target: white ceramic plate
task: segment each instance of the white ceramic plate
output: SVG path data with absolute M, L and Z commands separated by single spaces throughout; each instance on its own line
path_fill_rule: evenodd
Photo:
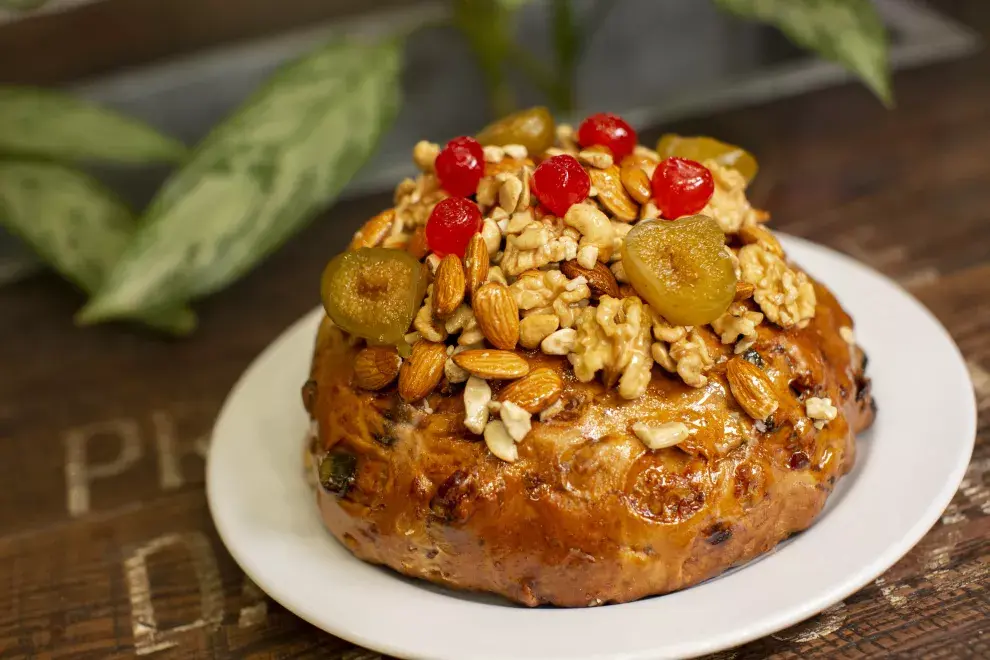
M 314 311 L 291 327 L 253 363 L 230 394 L 215 427 L 207 472 L 208 500 L 220 536 L 242 569 L 275 600 L 314 625 L 357 644 L 399 657 L 468 660 L 516 658 L 550 660 L 647 659 L 690 657 L 742 644 L 806 619 L 864 586 L 901 558 L 935 522 L 952 497 L 968 464 L 975 436 L 975 398 L 963 360 L 947 333 L 924 307 L 884 277 L 835 252 L 798 239 L 784 237 L 788 254 L 831 288 L 855 318 L 857 337 L 868 353 L 879 414 L 873 429 L 860 437 L 856 468 L 841 481 L 816 525 L 761 559 L 688 590 L 631 603 L 586 609 L 522 608 L 495 599 L 462 594 L 399 577 L 396 573 L 357 561 L 322 528 L 313 493 L 302 478 L 301 447 L 308 423 L 300 402 L 299 388 L 307 377 L 313 342 L 322 310 Z

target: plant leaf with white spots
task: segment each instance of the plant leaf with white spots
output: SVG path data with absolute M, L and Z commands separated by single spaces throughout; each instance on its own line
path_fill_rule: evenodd
M 333 43 L 285 67 L 234 115 L 213 131 L 196 150 L 189 163 L 167 182 L 149 208 L 140 230 L 100 291 L 80 315 L 82 322 L 96 322 L 129 314 L 140 308 L 171 306 L 218 291 L 241 276 L 307 224 L 316 212 L 332 201 L 375 149 L 382 133 L 395 117 L 400 97 L 401 42 L 391 41 L 379 44 Z
M 96 291 L 133 236 L 136 224 L 128 208 L 98 182 L 75 170 L 51 163 L 0 161 L 0 224 L 20 238 L 60 274 L 88 293 Z M 168 332 L 183 334 L 192 330 L 196 323 L 195 316 L 187 309 L 175 309 L 146 315 L 138 320 Z
M 715 0 L 716 4 L 725 10 L 744 18 L 761 21 L 775 26 L 797 45 L 816 51 L 823 57 L 841 64 L 856 75 L 887 105 L 892 105 L 892 94 L 888 61 L 888 45 L 885 27 L 872 2 L 868 0 Z
M 0 87 L 0 154 L 61 160 L 87 160 L 130 163 L 163 162 L 175 162 L 185 157 L 187 152 L 184 145 L 137 120 L 57 91 L 15 87 Z

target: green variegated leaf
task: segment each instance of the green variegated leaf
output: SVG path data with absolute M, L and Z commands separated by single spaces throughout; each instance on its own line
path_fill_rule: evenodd
M 137 309 L 175 305 L 217 291 L 244 274 L 306 224 L 316 212 L 333 200 L 375 149 L 383 130 L 394 120 L 400 97 L 401 43 L 392 41 L 376 45 L 333 43 L 283 69 L 239 111 L 210 134 L 183 169 L 173 175 L 150 206 L 141 229 L 100 291 L 80 315 L 82 322 L 96 322 L 132 313 Z
M 869 86 L 886 105 L 893 103 L 888 62 L 888 47 L 885 27 L 872 2 L 868 0 L 715 0 L 717 5 L 728 11 L 745 18 L 761 21 L 776 26 L 790 39 L 798 45 L 815 51 L 825 58 L 838 62 L 857 75 Z
M 96 291 L 132 237 L 136 228 L 134 219 L 127 207 L 96 181 L 79 172 L 56 164 L 0 161 L 0 224 L 35 250 L 41 258 L 67 279 L 89 293 Z M 195 316 L 187 308 L 146 315 L 139 320 L 169 332 L 184 333 L 191 331 L 195 325 Z
M 184 145 L 141 122 L 59 92 L 26 88 L 0 88 L 0 154 L 45 158 L 57 160 L 92 160 L 130 163 L 180 161 L 187 154 Z
M 523 6 L 529 3 L 532 0 L 495 0 L 506 9 L 510 11 L 515 11 L 519 9 Z

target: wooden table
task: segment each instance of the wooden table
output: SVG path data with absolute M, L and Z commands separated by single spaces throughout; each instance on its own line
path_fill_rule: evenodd
M 155 658 L 271 658 L 328 657 L 356 660 L 380 657 L 315 629 L 264 597 L 231 560 L 212 527 L 203 490 L 203 457 L 212 422 L 228 390 L 245 367 L 282 329 L 317 303 L 318 273 L 364 218 L 387 204 L 387 195 L 341 204 L 240 284 L 200 305 L 203 326 L 191 340 L 170 341 L 126 327 L 75 329 L 70 320 L 82 299 L 51 275 L 0 290 L 0 604 L 0 657 L 120 658 L 154 654 Z M 675 129 L 713 134 L 751 147 L 764 165 L 754 189 L 757 202 L 772 210 L 777 227 L 844 251 L 897 279 L 937 315 L 963 349 L 976 386 L 981 413 L 976 453 L 962 487 L 940 521 L 914 550 L 878 580 L 811 620 L 715 658 L 990 657 L 990 489 L 987 482 L 990 465 L 990 57 L 984 56 L 904 74 L 897 78 L 898 110 L 887 113 L 861 87 L 851 86 L 695 121 Z M 990 10 L 981 2 L 948 2 L 985 33 L 990 32 Z M 923 378 L 925 354 L 922 348 L 903 359 L 915 361 Z

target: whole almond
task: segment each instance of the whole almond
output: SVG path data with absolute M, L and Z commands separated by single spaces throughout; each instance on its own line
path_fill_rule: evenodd
M 606 265 L 597 261 L 593 269 L 587 269 L 580 265 L 577 260 L 569 260 L 561 264 L 560 269 L 562 273 L 571 279 L 581 276 L 587 278 L 588 286 L 594 296 L 601 297 L 606 295 L 616 298 L 620 297 L 618 284 L 614 275 Z
M 497 400 L 503 402 L 509 401 L 519 406 L 531 414 L 537 414 L 557 402 L 561 395 L 563 388 L 563 381 L 556 371 L 550 368 L 538 368 L 519 380 L 508 385 L 499 392 Z
M 401 359 L 398 354 L 396 348 L 387 346 L 375 346 L 363 348 L 356 356 L 354 363 L 354 383 L 360 388 L 373 391 L 381 389 L 393 382 L 398 375 L 401 363 Z
M 518 307 L 507 286 L 497 282 L 489 282 L 480 287 L 473 295 L 472 304 L 477 322 L 486 339 L 498 349 L 511 350 L 518 344 L 520 327 Z
M 489 271 L 490 257 L 484 237 L 479 233 L 471 237 L 465 251 L 464 260 L 464 267 L 466 278 L 466 289 L 468 294 L 473 295 L 487 280 Z
M 473 349 L 454 354 L 452 358 L 456 365 L 480 378 L 494 380 L 513 380 L 525 376 L 529 371 L 529 363 L 521 356 L 509 350 Z
M 432 305 L 435 317 L 444 318 L 448 316 L 463 302 L 466 284 L 464 270 L 457 255 L 448 254 L 441 261 L 435 274 Z
M 727 364 L 726 374 L 731 392 L 741 407 L 755 420 L 764 421 L 777 409 L 779 404 L 774 393 L 772 383 L 763 371 L 753 364 L 739 357 L 734 357 Z
M 414 344 L 410 357 L 403 363 L 399 372 L 398 389 L 400 397 L 407 402 L 415 402 L 429 395 L 439 383 L 444 372 L 444 366 L 447 358 L 446 347 L 443 343 L 436 343 L 421 339 Z
M 626 190 L 621 180 L 620 170 L 618 166 L 612 165 L 605 169 L 589 169 L 588 173 L 592 183 L 598 191 L 597 199 L 607 210 L 611 212 L 615 219 L 624 222 L 631 222 L 637 219 L 639 207 Z
M 388 209 L 367 221 L 360 230 L 356 232 L 349 246 L 348 250 L 356 250 L 362 248 L 369 248 L 378 246 L 383 241 L 390 231 L 394 223 L 395 217 L 395 209 Z
M 751 298 L 755 290 L 755 286 L 753 284 L 739 280 L 736 284 L 736 289 L 734 299 L 736 301 L 742 301 Z
M 623 159 L 620 168 L 620 179 L 625 189 L 636 202 L 644 204 L 650 200 L 652 193 L 650 180 L 643 168 L 643 159 L 635 155 L 631 155 Z
M 764 226 L 759 224 L 752 223 L 741 226 L 738 232 L 740 238 L 744 244 L 758 244 L 779 257 L 784 258 L 784 250 L 775 235 L 768 229 Z

